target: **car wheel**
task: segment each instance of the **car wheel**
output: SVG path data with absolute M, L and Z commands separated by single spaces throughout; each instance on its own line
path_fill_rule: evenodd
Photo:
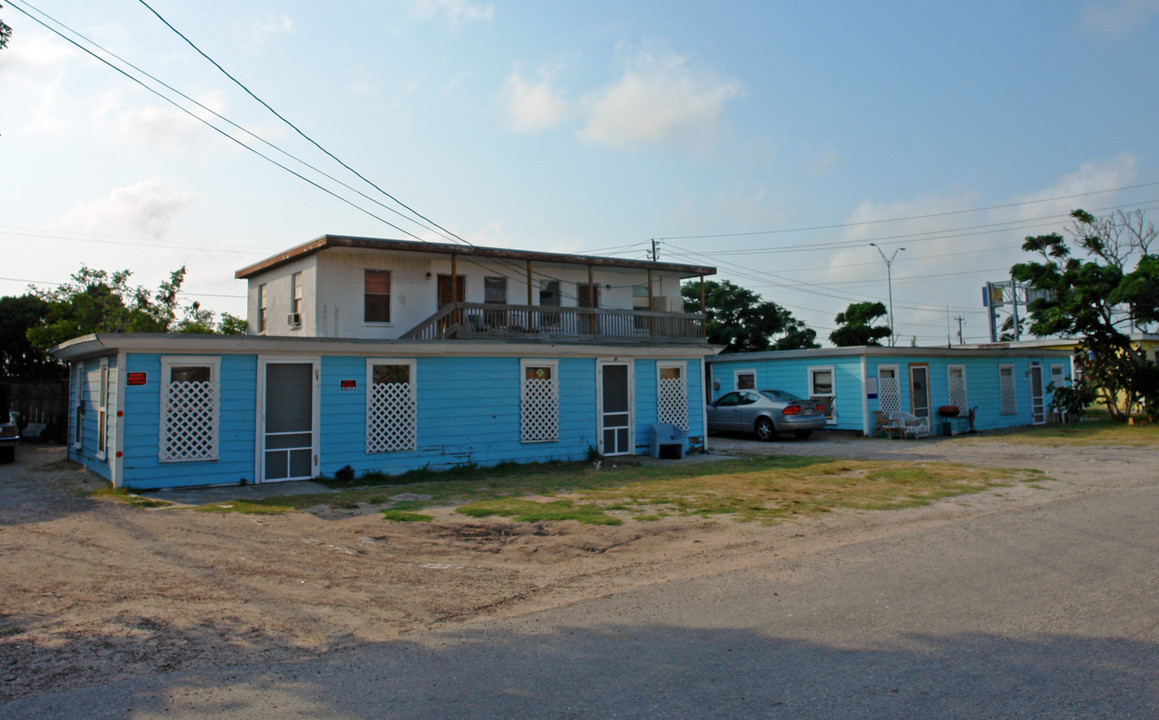
M 754 430 L 758 439 L 762 441 L 770 441 L 774 439 L 776 435 L 776 430 L 772 421 L 765 417 L 759 417 L 755 423 Z
M 12 463 L 15 459 L 15 447 L 11 446 L 0 448 L 0 463 Z
M 794 434 L 797 439 L 804 440 L 808 438 L 812 435 L 813 430 L 801 430 L 794 433 Z

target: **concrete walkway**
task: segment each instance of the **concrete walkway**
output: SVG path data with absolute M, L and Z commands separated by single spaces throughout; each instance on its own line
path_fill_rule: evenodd
M 309 494 L 333 493 L 337 491 L 319 483 L 305 480 L 281 482 L 201 488 L 164 489 L 134 493 L 139 495 L 182 505 L 202 505 L 236 500 L 245 501 L 255 501 L 269 498 Z

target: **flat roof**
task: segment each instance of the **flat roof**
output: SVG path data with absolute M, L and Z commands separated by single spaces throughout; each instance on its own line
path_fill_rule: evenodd
M 59 360 L 67 361 L 112 355 L 123 352 L 192 355 L 202 354 L 291 355 L 339 355 L 396 357 L 401 356 L 493 356 L 548 357 L 559 356 L 687 358 L 703 357 L 719 351 L 719 346 L 687 343 L 619 344 L 612 342 L 594 343 L 491 340 L 487 339 L 427 341 L 422 340 L 374 339 L 163 333 L 94 333 L 71 339 L 51 348 L 50 352 Z
M 235 279 L 246 279 L 271 269 L 331 248 L 455 255 L 465 257 L 481 257 L 514 260 L 662 271 L 690 277 L 716 274 L 715 267 L 560 253 L 513 250 L 509 249 L 440 243 L 334 235 L 327 234 L 235 271 Z

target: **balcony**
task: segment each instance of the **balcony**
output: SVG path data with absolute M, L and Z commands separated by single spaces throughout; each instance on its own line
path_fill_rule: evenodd
M 424 340 L 477 339 L 555 342 L 654 344 L 682 343 L 705 344 L 704 315 L 699 314 L 565 307 L 525 306 L 459 302 L 443 306 L 438 312 L 402 336 L 402 339 Z

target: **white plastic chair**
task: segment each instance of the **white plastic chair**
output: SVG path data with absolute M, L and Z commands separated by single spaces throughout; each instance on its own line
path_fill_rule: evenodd
M 903 437 L 922 438 L 931 436 L 930 422 L 928 417 L 919 417 L 912 414 L 898 411 L 891 413 L 890 418 L 891 422 L 894 423 L 895 428 L 899 430 Z

